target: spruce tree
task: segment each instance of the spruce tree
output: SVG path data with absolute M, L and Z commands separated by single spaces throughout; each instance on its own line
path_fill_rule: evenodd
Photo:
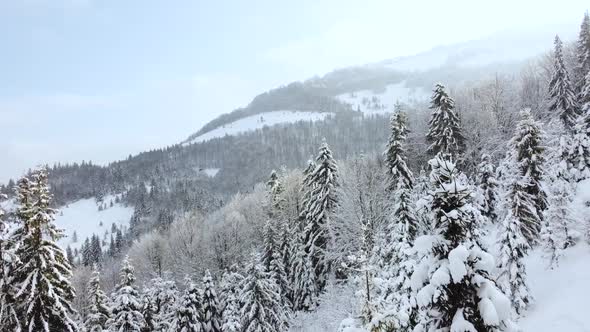
M 22 192 L 23 187 L 19 187 L 19 200 L 20 206 L 17 212 L 21 224 L 15 232 L 17 241 L 15 254 L 22 264 L 15 268 L 13 283 L 19 289 L 15 296 L 18 306 L 20 321 L 26 331 L 79 331 L 72 317 L 76 315 L 71 303 L 75 296 L 75 292 L 70 282 L 72 274 L 71 267 L 64 252 L 55 242 L 64 235 L 54 224 L 55 209 L 50 208 L 51 195 L 48 186 L 47 173 L 43 168 L 32 173 L 28 191 Z
M 271 212 L 273 212 L 273 215 L 277 213 L 283 209 L 284 199 L 282 195 L 285 189 L 279 178 L 276 171 L 273 170 L 267 182 L 268 187 L 270 192 Z
M 144 318 L 141 312 L 141 305 L 138 292 L 134 285 L 135 282 L 134 269 L 129 260 L 128 255 L 123 259 L 120 275 L 121 279 L 116 291 L 112 296 L 113 300 L 111 318 L 107 321 L 108 331 L 141 332 L 145 324 Z
M 20 263 L 14 253 L 14 245 L 8 235 L 8 224 L 4 217 L 4 211 L 0 207 L 0 326 L 4 327 L 7 331 L 21 331 L 16 302 L 14 296 L 17 290 L 13 281 L 13 271 Z M 0 193 L 0 200 L 7 197 Z
M 398 110 L 396 114 L 392 117 L 391 134 L 388 146 L 386 160 L 389 192 L 395 195 L 391 196 L 392 207 L 390 219 L 385 228 L 384 235 L 377 251 L 377 276 L 379 287 L 378 295 L 379 311 L 371 323 L 372 327 L 386 330 L 393 329 L 401 331 L 409 331 L 415 326 L 416 316 L 414 293 L 410 287 L 410 279 L 415 263 L 412 251 L 412 247 L 418 232 L 419 225 L 412 199 L 412 190 L 414 183 L 414 178 L 406 163 L 406 158 L 403 147 L 405 143 L 407 131 L 406 126 L 406 116 Z
M 589 118 L 585 115 L 579 117 L 575 127 L 573 135 L 568 140 L 568 147 L 565 151 L 567 154 L 567 161 L 571 179 L 577 182 L 590 178 L 590 138 L 585 120 Z
M 390 123 L 390 134 L 385 153 L 385 160 L 387 167 L 386 174 L 388 178 L 388 191 L 393 192 L 397 187 L 398 179 L 404 182 L 404 188 L 412 189 L 414 182 L 414 178 L 412 173 L 406 164 L 405 150 L 403 145 L 407 138 L 407 135 L 409 131 L 407 127 L 407 115 L 399 109 L 400 105 L 391 118 Z
M 317 165 L 313 172 L 310 174 L 309 181 L 307 185 L 310 190 L 310 199 L 305 209 L 305 224 L 304 228 L 305 242 L 305 253 L 311 260 L 315 275 L 316 291 L 321 292 L 326 285 L 330 269 L 330 263 L 326 256 L 326 252 L 330 239 L 330 233 L 329 226 L 331 216 L 337 204 L 336 196 L 337 176 L 337 165 L 327 144 L 324 140 L 319 150 L 319 154 L 316 159 Z
M 543 188 L 542 182 L 545 175 L 544 165 L 545 159 L 545 149 L 542 143 L 544 135 L 540 124 L 533 119 L 529 111 L 521 111 L 522 119 L 517 125 L 515 135 L 511 140 L 509 144 L 509 150 L 507 158 L 507 163 L 511 173 L 515 180 L 511 187 L 512 192 L 511 196 L 513 200 L 522 199 L 523 204 L 527 204 L 521 208 L 521 220 L 522 232 L 530 245 L 538 240 L 541 227 L 542 216 L 547 206 L 546 194 Z
M 497 222 L 498 215 L 497 217 L 496 207 L 498 200 L 498 182 L 495 176 L 495 168 L 491 161 L 491 157 L 487 154 L 483 154 L 480 163 L 477 168 L 478 169 L 477 178 L 478 190 L 481 196 L 482 201 L 480 203 L 482 215 L 488 218 L 493 223 Z
M 180 300 L 176 304 L 173 318 L 170 325 L 170 331 L 181 332 L 202 332 L 202 310 L 201 303 L 202 301 L 201 292 L 193 281 L 187 278 L 187 286 Z
M 575 72 L 575 80 L 576 92 L 578 95 L 578 102 L 580 105 L 587 101 L 582 98 L 581 94 L 586 84 L 586 76 L 590 71 L 590 18 L 587 11 L 586 12 L 580 27 L 579 37 L 578 37 L 576 53 L 577 53 L 577 66 Z
M 417 309 L 415 303 L 415 293 L 411 288 L 411 279 L 416 261 L 415 255 L 412 248 L 417 234 L 417 228 L 418 222 L 416 217 L 410 189 L 405 181 L 399 181 L 393 202 L 394 207 L 391 216 L 391 220 L 387 225 L 385 231 L 386 236 L 380 246 L 379 269 L 377 273 L 377 277 L 380 288 L 378 294 L 379 311 L 371 323 L 371 327 L 387 331 L 391 330 L 400 331 L 411 331 L 416 324 L 417 316 Z
M 153 325 L 154 330 L 163 331 L 168 330 L 168 325 L 174 313 L 175 302 L 178 296 L 178 291 L 174 281 L 165 278 L 157 277 L 151 280 L 149 285 L 144 291 L 142 302 L 143 302 L 143 312 L 145 321 L 148 326 Z
M 102 290 L 100 284 L 100 272 L 97 266 L 94 265 L 92 276 L 88 284 L 87 291 L 87 295 L 89 298 L 90 304 L 88 308 L 88 315 L 85 321 L 85 331 L 92 332 L 101 332 L 106 330 L 106 323 L 110 316 L 110 309 L 108 306 L 108 299 Z
M 242 283 L 242 292 L 240 302 L 242 306 L 241 311 L 241 332 L 279 332 L 286 331 L 286 323 L 288 319 L 281 301 L 279 288 L 268 273 L 264 269 L 261 263 L 259 255 L 254 255 L 249 267 L 248 272 Z
M 240 304 L 239 300 L 241 291 L 240 286 L 244 277 L 236 272 L 236 268 L 232 268 L 231 271 L 224 273 L 222 278 L 220 298 L 223 310 L 222 313 L 222 332 L 237 332 L 241 331 L 240 314 Z
M 575 188 L 570 184 L 569 179 L 570 174 L 567 169 L 566 161 L 562 159 L 564 149 L 566 144 L 562 138 L 560 142 L 552 155 L 550 160 L 552 163 L 549 174 L 550 183 L 548 187 L 548 207 L 545 213 L 540 236 L 546 257 L 549 261 L 549 268 L 557 266 L 563 250 L 573 245 L 574 241 L 570 234 L 570 229 L 572 224 L 576 221 L 570 208 L 572 197 L 572 192 L 575 192 Z
M 206 270 L 203 280 L 202 317 L 202 324 L 204 332 L 221 332 L 221 308 L 218 302 L 217 296 L 211 275 L 209 271 L 210 270 Z
M 460 119 L 455 109 L 454 100 L 448 96 L 444 86 L 439 83 L 435 87 L 431 100 L 431 104 L 430 108 L 432 112 L 429 122 L 429 131 L 426 136 L 427 140 L 430 144 L 428 148 L 428 153 L 433 156 L 441 153 L 445 156 L 450 156 L 457 158 L 465 150 L 465 139 L 462 133 Z
M 568 75 L 564 62 L 563 55 L 563 45 L 559 37 L 556 35 L 554 45 L 554 63 L 552 75 L 549 85 L 549 93 L 550 99 L 549 108 L 549 112 L 561 120 L 565 128 L 569 131 L 573 131 L 578 117 L 578 106 L 576 102 L 576 96 Z
M 520 190 L 520 185 L 516 182 L 512 184 L 512 191 L 506 203 L 506 207 L 508 212 L 502 223 L 499 234 L 498 245 L 500 249 L 498 268 L 499 275 L 497 279 L 499 285 L 512 301 L 512 307 L 517 315 L 522 314 L 533 300 L 528 287 L 525 266 L 523 260 L 527 253 L 530 247 L 522 231 L 523 227 L 522 222 L 531 216 L 531 210 L 525 206 L 532 204 L 532 199 L 525 192 Z M 511 197 L 518 199 L 514 201 Z
M 473 196 L 465 178 L 456 168 L 453 162 L 442 156 L 438 156 L 429 162 L 432 169 L 431 178 L 434 189 L 431 210 L 434 223 L 433 234 L 428 237 L 430 245 L 429 255 L 423 258 L 412 277 L 413 289 L 419 288 L 416 298 L 421 311 L 417 314 L 419 327 L 427 331 L 498 331 L 510 321 L 510 306 L 508 298 L 497 288 L 492 275 L 494 271 L 494 258 L 481 247 L 480 230 L 482 217 L 472 201 Z M 416 287 L 420 280 L 425 284 L 421 287 Z
M 293 296 L 293 308 L 297 311 L 311 311 L 316 308 L 317 303 L 316 296 L 317 292 L 316 288 L 315 275 L 311 260 L 305 252 L 304 245 L 301 243 L 294 259 L 294 265 L 293 272 L 294 270 L 293 289 L 294 289 Z

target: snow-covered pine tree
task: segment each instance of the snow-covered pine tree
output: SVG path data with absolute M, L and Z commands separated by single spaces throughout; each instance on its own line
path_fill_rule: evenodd
M 418 324 L 422 331 L 499 331 L 510 319 L 510 301 L 497 287 L 491 275 L 494 271 L 494 258 L 480 246 L 479 230 L 482 218 L 478 210 L 473 204 L 473 194 L 462 175 L 448 158 L 439 155 L 429 162 L 432 169 L 431 180 L 434 187 L 431 211 L 434 225 L 433 234 L 419 239 L 421 246 L 428 249 L 429 254 L 422 259 L 412 277 L 412 289 L 419 290 L 416 297 L 420 310 L 418 314 Z
M 221 332 L 221 308 L 218 301 L 212 277 L 209 271 L 210 270 L 206 270 L 203 280 L 202 317 L 202 324 L 204 332 Z
M 539 235 L 543 214 L 547 206 L 547 196 L 543 188 L 542 182 L 545 175 L 544 163 L 545 161 L 545 148 L 542 143 L 544 138 L 544 134 L 541 128 L 541 124 L 534 120 L 529 110 L 520 111 L 522 118 L 517 125 L 515 134 L 509 144 L 509 150 L 506 163 L 508 164 L 509 171 L 515 179 L 511 189 L 513 191 L 512 200 L 522 199 L 523 204 L 532 204 L 529 206 L 523 206 L 519 209 L 523 211 L 521 220 L 522 232 L 530 245 L 534 243 L 539 239 Z M 524 198 L 525 194 L 529 198 Z M 523 215 L 527 215 L 526 219 Z
M 330 239 L 330 232 L 329 227 L 331 215 L 333 213 L 337 203 L 335 189 L 337 185 L 337 165 L 327 144 L 324 140 L 319 150 L 319 154 L 316 159 L 317 165 L 313 172 L 310 174 L 308 187 L 311 188 L 310 195 L 310 199 L 305 209 L 305 227 L 304 225 L 305 250 L 306 256 L 311 260 L 315 275 L 316 291 L 321 292 L 326 285 L 330 271 L 330 262 L 327 260 L 326 253 Z
M 116 291 L 112 296 L 113 300 L 112 305 L 112 314 L 106 325 L 110 331 L 141 332 L 145 324 L 144 318 L 141 312 L 141 305 L 138 292 L 134 285 L 135 281 L 134 269 L 129 260 L 127 255 L 122 262 L 120 274 L 121 279 Z
M 14 246 L 8 236 L 8 226 L 7 222 L 4 218 L 5 213 L 0 207 L 0 325 L 8 331 L 21 331 L 19 319 L 17 313 L 17 308 L 14 296 L 17 290 L 13 282 L 13 276 L 12 272 L 19 263 L 14 253 Z M 7 197 L 0 193 L 0 200 Z
M 554 62 L 552 76 L 549 85 L 549 99 L 550 97 L 549 110 L 550 114 L 559 118 L 562 122 L 567 131 L 573 131 L 576 123 L 579 112 L 575 93 L 565 66 L 563 56 L 563 44 L 558 35 L 557 37 L 556 35 L 554 45 L 554 54 L 553 52 Z
M 191 279 L 187 277 L 186 282 L 187 282 L 187 286 L 180 300 L 176 302 L 173 319 L 172 317 L 169 332 L 202 332 L 202 312 L 201 303 L 202 299 L 201 292 L 197 287 L 197 286 Z
M 418 221 L 416 217 L 410 189 L 407 182 L 399 180 L 394 199 L 394 206 L 391 216 L 391 220 L 386 227 L 386 238 L 381 244 L 383 257 L 379 258 L 382 269 L 376 273 L 380 286 L 378 303 L 380 303 L 379 311 L 371 323 L 371 327 L 384 331 L 411 331 L 416 324 L 417 312 L 415 297 L 415 293 L 411 288 L 411 279 L 416 261 L 415 254 L 412 247 L 417 234 Z
M 102 290 L 100 284 L 100 272 L 96 264 L 94 266 L 92 275 L 89 281 L 86 294 L 89 298 L 90 305 L 87 310 L 88 312 L 84 325 L 84 331 L 89 332 L 99 332 L 106 331 L 106 323 L 110 316 L 110 309 L 108 306 L 108 298 Z
M 316 290 L 315 275 L 311 261 L 311 259 L 306 255 L 303 243 L 300 243 L 299 248 L 296 253 L 293 270 L 294 274 L 293 283 L 293 308 L 297 311 L 311 311 L 316 308 L 317 303 L 316 296 L 317 292 Z
M 273 169 L 267 182 L 268 187 L 270 192 L 271 210 L 274 214 L 283 209 L 284 199 L 282 195 L 284 191 L 284 187 L 280 180 L 278 175 L 276 171 Z
M 589 120 L 587 115 L 579 116 L 573 134 L 569 139 L 568 149 L 566 150 L 567 156 L 568 167 L 571 179 L 577 182 L 590 178 L 590 138 L 589 134 L 590 122 L 588 124 L 584 123 Z
M 525 266 L 523 260 L 530 248 L 530 246 L 523 233 L 523 220 L 530 218 L 536 218 L 535 213 L 531 211 L 532 199 L 522 188 L 517 179 L 512 179 L 512 189 L 506 198 L 504 206 L 508 213 L 504 218 L 499 232 L 498 245 L 500 249 L 498 265 L 498 276 L 497 281 L 502 290 L 509 296 L 512 302 L 512 307 L 517 315 L 521 315 L 533 300 L 528 287 Z
M 450 156 L 456 158 L 461 155 L 465 148 L 465 139 L 462 132 L 460 119 L 455 109 L 454 101 L 447 93 L 444 86 L 439 83 L 435 87 L 431 100 L 431 105 L 432 113 L 429 122 L 429 131 L 426 136 L 427 140 L 430 144 L 428 148 L 428 153 L 433 156 L 441 153 L 446 156 Z
M 313 173 L 316 167 L 316 165 L 314 161 L 310 159 L 307 163 L 307 167 L 303 170 L 303 177 L 301 189 L 301 205 L 299 219 L 296 227 L 296 231 L 300 234 L 303 234 L 304 230 L 307 213 L 306 207 L 307 207 L 311 199 L 312 184 L 311 179 Z
M 479 205 L 482 207 L 482 215 L 488 218 L 493 223 L 497 222 L 498 215 L 497 217 L 496 207 L 498 200 L 498 182 L 495 177 L 496 171 L 489 154 L 483 154 L 481 158 L 481 162 L 478 166 L 477 180 L 478 190 L 481 196 L 482 200 Z
M 35 331 L 78 331 L 78 327 L 73 318 L 76 314 L 71 302 L 75 296 L 75 292 L 70 282 L 72 271 L 64 252 L 55 242 L 62 237 L 62 233 L 54 223 L 54 217 L 56 210 L 50 208 L 51 195 L 49 189 L 46 169 L 40 169 L 32 173 L 27 192 L 20 192 L 25 187 L 19 187 L 18 195 L 21 205 L 18 209 L 17 215 L 21 224 L 15 234 L 18 234 L 15 253 L 21 264 L 14 269 L 12 283 L 19 289 L 15 295 L 21 323 L 24 330 Z
M 412 193 L 414 178 L 412 173 L 407 166 L 404 148 L 406 137 L 406 115 L 398 110 L 392 118 L 391 134 L 388 146 L 386 159 L 389 191 L 393 194 L 392 201 L 393 208 L 378 250 L 378 264 L 380 268 L 376 275 L 380 286 L 377 303 L 380 303 L 379 311 L 370 325 L 383 331 L 394 329 L 398 331 L 411 331 L 415 325 L 416 318 L 414 293 L 410 286 L 410 280 L 415 263 L 415 259 L 412 250 L 413 243 L 417 235 L 419 226 L 414 207 Z
M 429 191 L 430 187 L 430 183 L 429 178 L 424 168 L 421 168 L 419 175 L 415 180 L 414 188 L 412 192 L 412 201 L 415 202 L 416 214 L 419 223 L 417 233 L 419 235 L 428 234 L 431 232 L 430 207 L 430 199 L 431 199 Z
M 241 289 L 239 288 L 244 277 L 237 272 L 234 266 L 230 271 L 224 273 L 222 279 L 220 287 L 221 289 L 220 296 L 220 300 L 222 308 L 222 332 L 237 332 L 241 331 L 240 314 L 240 301 L 239 303 Z
M 140 312 L 144 320 L 144 324 L 141 330 L 143 332 L 157 331 L 159 327 L 158 321 L 156 313 L 155 302 L 152 298 L 150 292 L 144 290 L 140 295 L 139 299 L 140 303 Z
M 279 288 L 274 282 L 269 273 L 265 272 L 264 268 L 261 263 L 260 256 L 255 253 L 249 267 L 248 272 L 242 283 L 242 292 L 240 300 L 241 306 L 241 332 L 281 332 L 287 330 L 286 326 L 288 319 L 281 301 Z
M 570 234 L 570 227 L 576 222 L 570 207 L 573 193 L 575 189 L 570 182 L 570 174 L 568 171 L 566 158 L 564 152 L 567 148 L 566 136 L 560 136 L 557 144 L 551 145 L 558 145 L 551 150 L 551 155 L 549 160 L 552 164 L 549 168 L 548 177 L 550 180 L 548 191 L 548 207 L 545 213 L 541 231 L 541 242 L 544 248 L 546 258 L 548 258 L 550 268 L 557 266 L 562 250 L 572 246 L 574 242 Z
M 385 156 L 385 160 L 387 167 L 386 173 L 388 178 L 388 189 L 390 192 L 394 192 L 398 185 L 398 181 L 404 181 L 404 188 L 412 189 L 414 182 L 414 177 L 406 162 L 405 151 L 403 144 L 406 140 L 409 131 L 407 127 L 407 115 L 398 106 L 390 121 L 390 136 L 386 147 Z
M 151 280 L 149 285 L 144 291 L 142 302 L 143 302 L 144 319 L 146 320 L 146 325 L 153 325 L 155 330 L 160 331 L 167 331 L 171 318 L 174 314 L 175 301 L 178 297 L 178 291 L 175 282 L 166 278 L 156 277 Z
M 590 71 L 590 18 L 588 12 L 586 12 L 580 27 L 579 37 L 578 37 L 576 53 L 577 57 L 577 65 L 574 76 L 575 80 L 574 82 L 578 99 L 578 103 L 581 105 L 586 101 L 581 99 L 581 94 L 586 84 L 586 76 Z

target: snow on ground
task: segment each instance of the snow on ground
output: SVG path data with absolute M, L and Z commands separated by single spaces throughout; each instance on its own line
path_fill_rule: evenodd
M 359 110 L 365 113 L 371 114 L 392 112 L 394 104 L 399 101 L 400 103 L 412 104 L 423 101 L 427 101 L 430 96 L 430 92 L 427 92 L 420 88 L 407 88 L 405 81 L 399 83 L 387 85 L 385 91 L 381 93 L 375 93 L 374 91 L 364 90 L 343 94 L 336 96 L 337 99 L 343 102 L 350 104 L 353 110 Z
M 558 267 L 553 270 L 548 270 L 546 261 L 542 258 L 539 250 L 534 251 L 527 259 L 527 274 L 529 278 L 529 286 L 535 299 L 535 304 L 518 324 L 524 332 L 550 332 L 557 331 L 580 332 L 590 331 L 590 321 L 588 317 L 588 296 L 590 296 L 590 266 L 587 261 L 590 256 L 590 247 L 583 243 L 567 250 Z
M 334 114 L 327 112 L 305 112 L 299 111 L 281 110 L 254 115 L 238 120 L 215 129 L 184 143 L 185 145 L 207 141 L 215 138 L 219 138 L 228 135 L 234 135 L 262 128 L 266 126 L 271 126 L 284 123 L 293 123 L 301 121 L 317 121 L 325 119 L 328 116 Z
M 69 245 L 73 248 L 79 248 L 86 238 L 96 234 L 103 240 L 106 232 L 108 231 L 107 240 L 110 240 L 111 225 L 114 223 L 118 226 L 127 226 L 133 212 L 133 208 L 125 206 L 121 204 L 114 204 L 113 207 L 109 207 L 110 201 L 114 200 L 114 196 L 106 196 L 104 201 L 107 208 L 99 212 L 97 203 L 94 198 L 80 200 L 61 208 L 56 217 L 56 224 L 59 228 L 63 229 L 66 236 L 59 241 L 59 245 L 65 248 Z M 75 230 L 77 237 L 77 242 L 73 242 L 72 236 Z
M 219 168 L 209 168 L 199 171 L 209 177 L 215 177 L 220 170 Z

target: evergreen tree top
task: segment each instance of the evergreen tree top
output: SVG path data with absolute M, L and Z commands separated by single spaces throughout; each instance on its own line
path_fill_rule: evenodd
M 398 181 L 403 181 L 404 187 L 412 189 L 414 182 L 413 174 L 406 164 L 406 159 L 404 145 L 409 131 L 407 127 L 407 116 L 399 107 L 390 119 L 391 132 L 385 153 L 385 157 L 387 166 L 387 174 L 389 178 L 389 190 L 393 191 L 396 189 Z
M 542 164 L 544 160 L 542 153 L 546 150 L 542 144 L 544 137 L 544 133 L 541 128 L 541 124 L 533 118 L 529 109 L 525 109 L 520 112 L 522 119 L 518 122 L 515 135 L 511 140 L 510 143 L 516 153 L 515 157 L 520 169 L 525 172 L 532 166 L 536 166 Z
M 121 281 L 120 282 L 120 287 L 125 287 L 130 286 L 134 283 L 136 279 L 134 275 L 134 267 L 131 265 L 130 260 L 128 254 L 124 259 L 122 263 L 120 274 Z
M 577 121 L 578 109 L 574 92 L 563 58 L 563 44 L 558 36 L 555 37 L 554 62 L 552 77 L 549 86 L 550 102 L 549 109 L 550 113 L 556 114 L 561 120 L 565 127 L 569 130 L 573 130 Z
M 465 139 L 462 133 L 461 122 L 459 117 L 455 110 L 453 99 L 447 93 L 444 86 L 439 83 L 435 87 L 431 100 L 431 104 L 430 109 L 432 109 L 431 117 L 429 121 L 429 131 L 426 138 L 429 143 L 428 151 L 432 156 L 442 152 L 446 156 L 457 157 L 465 149 Z
M 439 108 L 444 109 L 454 109 L 454 99 L 450 98 L 446 90 L 445 86 L 441 83 L 436 83 L 431 100 L 431 104 L 430 108 L 433 109 Z

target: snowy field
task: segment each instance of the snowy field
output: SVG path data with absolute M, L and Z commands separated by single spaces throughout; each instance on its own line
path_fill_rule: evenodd
M 94 198 L 80 200 L 61 208 L 56 217 L 56 225 L 60 228 L 64 230 L 65 237 L 60 240 L 58 244 L 64 248 L 70 245 L 72 249 L 80 247 L 86 238 L 96 233 L 102 241 L 106 235 L 108 240 L 110 240 L 111 225 L 114 223 L 118 226 L 127 226 L 133 212 L 133 207 L 126 207 L 120 204 L 115 204 L 110 208 L 110 201 L 114 200 L 115 196 L 106 196 L 104 201 L 107 208 L 101 211 L 98 210 L 98 206 Z M 72 235 L 74 231 L 77 233 L 77 241 L 73 242 Z
M 399 83 L 387 85 L 385 91 L 381 93 L 376 93 L 369 90 L 364 90 L 343 94 L 336 96 L 337 99 L 345 103 L 350 104 L 353 110 L 359 110 L 364 113 L 370 114 L 383 113 L 392 113 L 394 104 L 398 101 L 402 103 L 409 104 L 426 101 L 429 99 L 431 93 L 419 88 L 407 88 L 405 81 Z
M 283 110 L 277 111 L 254 115 L 238 120 L 226 125 L 215 129 L 184 143 L 186 145 L 194 143 L 198 143 L 230 135 L 235 135 L 254 130 L 263 128 L 265 126 L 271 126 L 284 123 L 295 123 L 301 121 L 317 121 L 325 119 L 328 116 L 334 114 L 327 112 L 306 112 L 298 111 Z

